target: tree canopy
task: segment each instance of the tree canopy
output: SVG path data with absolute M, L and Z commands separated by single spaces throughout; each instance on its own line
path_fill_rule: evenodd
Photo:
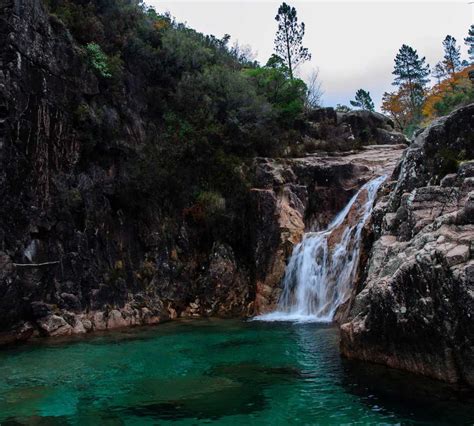
M 451 75 L 458 71 L 461 67 L 461 61 L 460 46 L 456 46 L 456 39 L 450 35 L 447 35 L 443 42 L 444 53 L 443 64 L 447 73 L 451 74 Z
M 469 59 L 470 59 L 471 64 L 474 64 L 474 24 L 472 24 L 468 31 L 468 35 L 464 40 L 468 48 Z
M 294 73 L 298 66 L 303 62 L 312 59 L 308 49 L 304 47 L 302 43 L 305 32 L 305 25 L 303 22 L 299 23 L 296 9 L 283 2 L 279 8 L 275 19 L 278 23 L 278 29 L 274 40 L 276 54 L 283 60 L 288 69 L 290 78 L 294 78 Z
M 404 44 L 400 49 L 395 58 L 394 69 L 392 73 L 395 77 L 393 84 L 400 87 L 409 94 L 409 104 L 412 115 L 414 119 L 419 118 L 424 98 L 426 87 L 429 81 L 430 69 L 426 61 L 425 57 L 420 58 L 416 50 L 409 46 Z
M 355 95 L 355 100 L 351 100 L 350 103 L 353 107 L 359 108 L 364 110 L 373 111 L 374 111 L 375 107 L 369 92 L 364 90 L 365 89 L 358 89 Z

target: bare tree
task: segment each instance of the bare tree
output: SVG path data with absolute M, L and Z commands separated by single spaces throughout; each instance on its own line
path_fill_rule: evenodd
M 251 64 L 255 63 L 257 54 L 251 50 L 251 46 L 247 44 L 245 45 L 240 45 L 236 40 L 231 48 L 231 52 L 238 61 L 243 64 Z
M 322 89 L 322 84 L 319 78 L 319 69 L 314 67 L 308 77 L 307 84 L 307 90 L 305 104 L 306 109 L 319 108 L 322 104 L 322 97 L 324 93 Z

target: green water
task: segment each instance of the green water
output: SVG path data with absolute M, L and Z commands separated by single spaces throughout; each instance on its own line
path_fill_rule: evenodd
M 0 425 L 26 424 L 37 425 L 104 425 L 209 424 L 320 424 L 466 424 L 474 422 L 473 401 L 470 394 L 456 392 L 436 382 L 421 380 L 383 368 L 342 361 L 337 352 L 338 335 L 335 327 L 310 324 L 290 324 L 211 320 L 167 323 L 159 326 L 91 336 L 64 341 L 50 340 L 0 351 Z

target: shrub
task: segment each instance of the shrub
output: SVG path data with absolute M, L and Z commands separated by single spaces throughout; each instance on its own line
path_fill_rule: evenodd
M 88 43 L 85 48 L 89 62 L 91 66 L 96 72 L 100 77 L 108 78 L 112 77 L 109 66 L 108 62 L 108 58 L 99 45 L 95 43 Z
M 264 67 L 262 68 L 247 69 L 243 71 L 244 75 L 251 80 L 256 87 L 257 93 L 265 97 L 272 105 L 278 115 L 278 119 L 288 127 L 292 125 L 296 119 L 303 111 L 307 89 L 306 85 L 301 79 L 289 79 L 283 69 L 271 67 Z
M 461 105 L 474 101 L 474 91 L 473 86 L 469 78 L 469 71 L 474 69 L 474 66 L 469 66 L 458 72 L 454 73 L 444 80 L 434 86 L 427 95 L 423 108 L 423 114 L 425 118 L 425 124 L 435 118 L 448 114 L 457 107 Z

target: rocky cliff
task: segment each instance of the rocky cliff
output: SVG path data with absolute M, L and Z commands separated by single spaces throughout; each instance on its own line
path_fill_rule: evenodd
M 206 243 L 204 250 L 193 228 L 178 214 L 175 219 L 161 213 L 160 207 L 151 203 L 131 209 L 122 189 L 128 173 L 127 165 L 137 154 L 145 139 L 157 132 L 154 118 L 145 99 L 146 83 L 139 70 L 125 71 L 126 93 L 108 94 L 109 89 L 93 72 L 84 54 L 60 20 L 47 12 L 42 1 L 2 0 L 0 4 L 0 162 L 0 330 L 6 338 L 27 338 L 33 335 L 60 335 L 138 324 L 154 323 L 178 315 L 245 315 L 252 300 L 247 269 L 237 261 L 231 246 L 219 241 Z
M 212 223 L 202 220 L 208 198 L 199 204 L 167 209 L 135 185 L 130 185 L 131 178 L 148 141 L 159 139 L 161 114 L 156 104 L 156 92 L 150 102 L 150 75 L 136 65 L 132 54 L 125 50 L 120 84 L 102 77 L 93 69 L 84 49 L 61 20 L 48 12 L 41 0 L 0 0 L 0 196 L 0 341 L 77 333 L 158 322 L 180 316 L 245 316 L 270 309 L 276 301 L 287 256 L 305 230 L 324 226 L 360 186 L 373 176 L 393 167 L 402 147 L 372 147 L 358 153 L 352 149 L 387 142 L 387 132 L 394 135 L 390 142 L 406 142 L 401 135 L 393 133 L 393 122 L 377 114 L 354 113 L 339 117 L 332 109 L 321 110 L 306 118 L 298 138 L 302 159 L 251 159 L 237 170 L 246 184 L 238 199 L 232 194 L 210 199 L 216 210 L 225 212 Z M 174 187 L 172 177 L 149 190 L 159 193 Z M 319 151 L 344 149 L 345 154 L 324 154 Z M 89 22 L 100 25 L 93 15 Z M 191 175 L 187 181 L 203 178 Z M 305 158 L 306 150 L 314 153 Z
M 350 311 L 349 318 L 341 327 L 341 351 L 346 357 L 380 363 L 454 383 L 465 383 L 474 386 L 474 180 L 474 104 L 470 104 L 435 122 L 417 136 L 404 155 L 396 185 L 390 194 L 381 198 L 374 211 L 374 230 L 376 238 L 371 251 L 364 281 Z

